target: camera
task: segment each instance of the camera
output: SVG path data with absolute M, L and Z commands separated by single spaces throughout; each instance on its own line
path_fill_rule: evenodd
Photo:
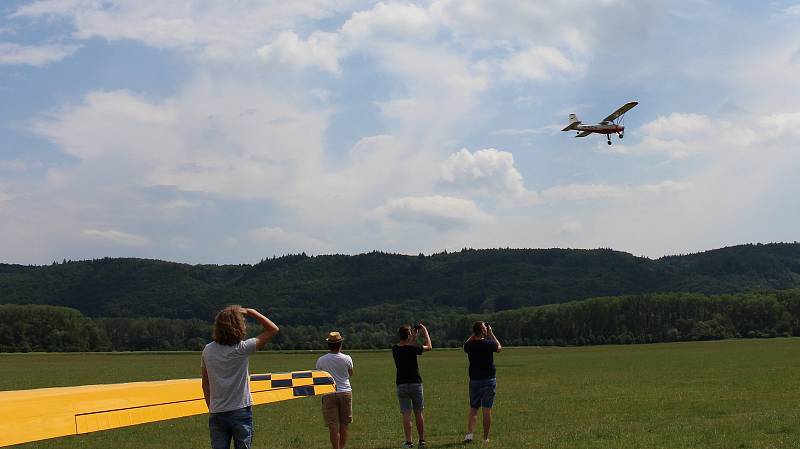
M 416 330 L 420 330 L 422 328 L 422 324 L 416 324 L 415 326 L 414 324 L 414 329 Z

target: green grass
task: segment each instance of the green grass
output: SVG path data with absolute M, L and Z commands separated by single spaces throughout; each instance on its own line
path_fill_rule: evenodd
M 531 448 L 748 448 L 759 449 L 800 447 L 800 338 L 646 345 L 572 348 L 507 348 L 497 356 L 498 382 L 491 447 L 512 449 Z M 129 354 L 0 354 L 0 390 L 72 385 L 194 377 L 199 376 L 199 353 L 137 353 Z M 354 392 L 354 420 L 349 449 L 386 449 L 399 447 L 403 440 L 399 413 L 394 394 L 394 368 L 390 352 L 351 352 L 355 363 Z M 423 355 L 421 363 L 425 392 L 428 439 L 430 448 L 462 447 L 467 411 L 467 364 L 464 352 L 443 350 Z M 30 444 L 19 448 L 208 448 L 206 416 L 200 416 Z M 327 432 L 322 423 L 319 400 L 312 398 L 255 407 L 256 448 L 328 448 Z M 251 359 L 251 372 L 273 372 L 312 368 L 319 353 L 261 353 Z

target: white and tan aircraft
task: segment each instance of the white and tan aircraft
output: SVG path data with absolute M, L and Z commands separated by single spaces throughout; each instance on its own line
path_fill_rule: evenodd
M 636 106 L 639 102 L 633 101 L 627 103 L 608 116 L 599 123 L 591 125 L 586 125 L 581 122 L 575 114 L 569 114 L 570 124 L 561 130 L 568 131 L 574 130 L 578 131 L 577 137 L 585 137 L 593 133 L 606 134 L 608 146 L 612 144 L 609 134 L 617 134 L 621 140 L 624 135 L 624 127 L 622 123 L 625 115 L 629 110 Z

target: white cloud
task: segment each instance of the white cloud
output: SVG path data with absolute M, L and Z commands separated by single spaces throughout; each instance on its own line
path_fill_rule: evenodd
M 684 159 L 694 155 L 731 153 L 735 151 L 752 151 L 758 148 L 763 150 L 768 143 L 787 143 L 789 139 L 800 138 L 800 112 L 786 112 L 760 116 L 756 113 L 739 115 L 735 120 L 727 120 L 699 114 L 685 113 L 676 113 L 660 117 L 643 125 L 639 130 L 634 131 L 634 135 L 639 135 L 639 142 L 634 144 L 616 144 L 607 151 L 622 154 L 665 154 L 674 159 Z
M 471 200 L 453 197 L 437 196 L 409 197 L 389 200 L 383 205 L 372 211 L 371 217 L 380 221 L 385 225 L 402 224 L 422 224 L 433 228 L 439 231 L 467 228 L 471 225 L 491 221 L 491 217 L 486 214 Z
M 715 126 L 710 117 L 704 115 L 687 113 L 674 113 L 665 117 L 663 116 L 642 126 L 642 131 L 656 138 L 673 138 L 690 137 L 702 133 L 710 132 Z
M 551 79 L 554 74 L 559 73 L 567 74 L 585 71 L 585 63 L 573 61 L 564 56 L 562 52 L 552 47 L 532 47 L 512 54 L 508 59 L 499 62 L 499 67 L 503 77 L 507 80 L 516 81 L 546 81 Z
M 758 120 L 758 125 L 764 130 L 759 134 L 774 138 L 783 137 L 792 138 L 796 138 L 800 137 L 800 112 L 792 112 L 790 113 L 782 113 L 765 116 Z
M 111 229 L 107 230 L 85 229 L 83 232 L 84 235 L 89 237 L 98 239 L 112 243 L 127 246 L 139 247 L 144 246 L 149 246 L 151 242 L 150 238 Z
M 567 2 L 556 0 L 544 0 L 533 2 L 522 0 L 511 0 L 499 2 L 488 0 L 435 0 L 430 7 L 430 14 L 436 21 L 445 25 L 459 39 L 469 42 L 474 46 L 499 46 L 517 43 L 553 46 L 579 53 L 586 53 L 596 48 L 619 43 L 619 36 L 637 35 L 642 30 L 646 30 L 656 15 L 654 11 L 658 6 L 649 2 L 576 0 Z M 612 28 L 615 33 L 607 33 Z
M 434 36 L 436 28 L 427 11 L 413 4 L 392 3 L 388 4 L 380 2 L 372 10 L 354 12 L 350 18 L 341 26 L 341 34 L 350 42 L 349 46 L 367 45 L 377 40 L 398 40 L 405 41 L 409 40 L 428 39 Z
M 32 46 L 9 43 L 0 43 L 0 65 L 30 65 L 40 67 L 52 63 L 57 62 L 71 55 L 81 47 L 78 45 L 52 45 Z
M 348 10 L 361 2 L 348 0 L 333 2 L 325 0 L 305 0 L 301 2 L 207 2 L 199 0 L 178 0 L 143 3 L 137 0 L 109 0 L 101 2 L 90 0 L 43 0 L 20 6 L 10 17 L 15 18 L 63 17 L 69 19 L 75 27 L 74 36 L 79 39 L 101 38 L 109 40 L 129 39 L 140 41 L 157 48 L 177 48 L 211 59 L 254 59 L 257 50 L 279 33 L 301 25 L 306 21 L 319 20 Z
M 326 121 L 326 112 L 302 104 L 291 91 L 277 92 L 245 84 L 202 80 L 186 87 L 176 96 L 153 102 L 125 91 L 89 92 L 82 104 L 65 107 L 33 125 L 36 131 L 58 145 L 61 150 L 81 160 L 78 165 L 50 171 L 52 180 L 62 179 L 72 183 L 103 182 L 130 187 L 172 186 L 184 191 L 213 193 L 235 198 L 285 198 L 294 185 L 318 172 L 322 157 L 321 137 Z M 94 170 L 100 166 L 102 175 L 82 176 L 82 170 Z
M 522 176 L 514 165 L 514 159 L 511 153 L 490 148 L 476 151 L 472 153 L 465 148 L 451 155 L 442 166 L 442 178 L 446 183 L 468 192 L 475 192 L 482 195 L 497 196 L 520 196 L 526 194 Z
M 315 32 L 306 41 L 301 41 L 295 33 L 289 31 L 282 33 L 272 42 L 258 49 L 258 54 L 265 60 L 293 66 L 301 69 L 316 67 L 337 75 L 341 73 L 338 61 L 340 51 L 337 45 L 337 34 L 322 32 Z

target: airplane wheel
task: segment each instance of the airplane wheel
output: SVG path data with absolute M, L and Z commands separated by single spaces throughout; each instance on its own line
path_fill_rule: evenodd
M 607 142 L 608 145 L 612 145 L 612 143 L 610 140 L 608 141 Z
M 620 132 L 619 137 L 621 140 L 624 136 L 624 134 L 622 133 L 621 134 Z

